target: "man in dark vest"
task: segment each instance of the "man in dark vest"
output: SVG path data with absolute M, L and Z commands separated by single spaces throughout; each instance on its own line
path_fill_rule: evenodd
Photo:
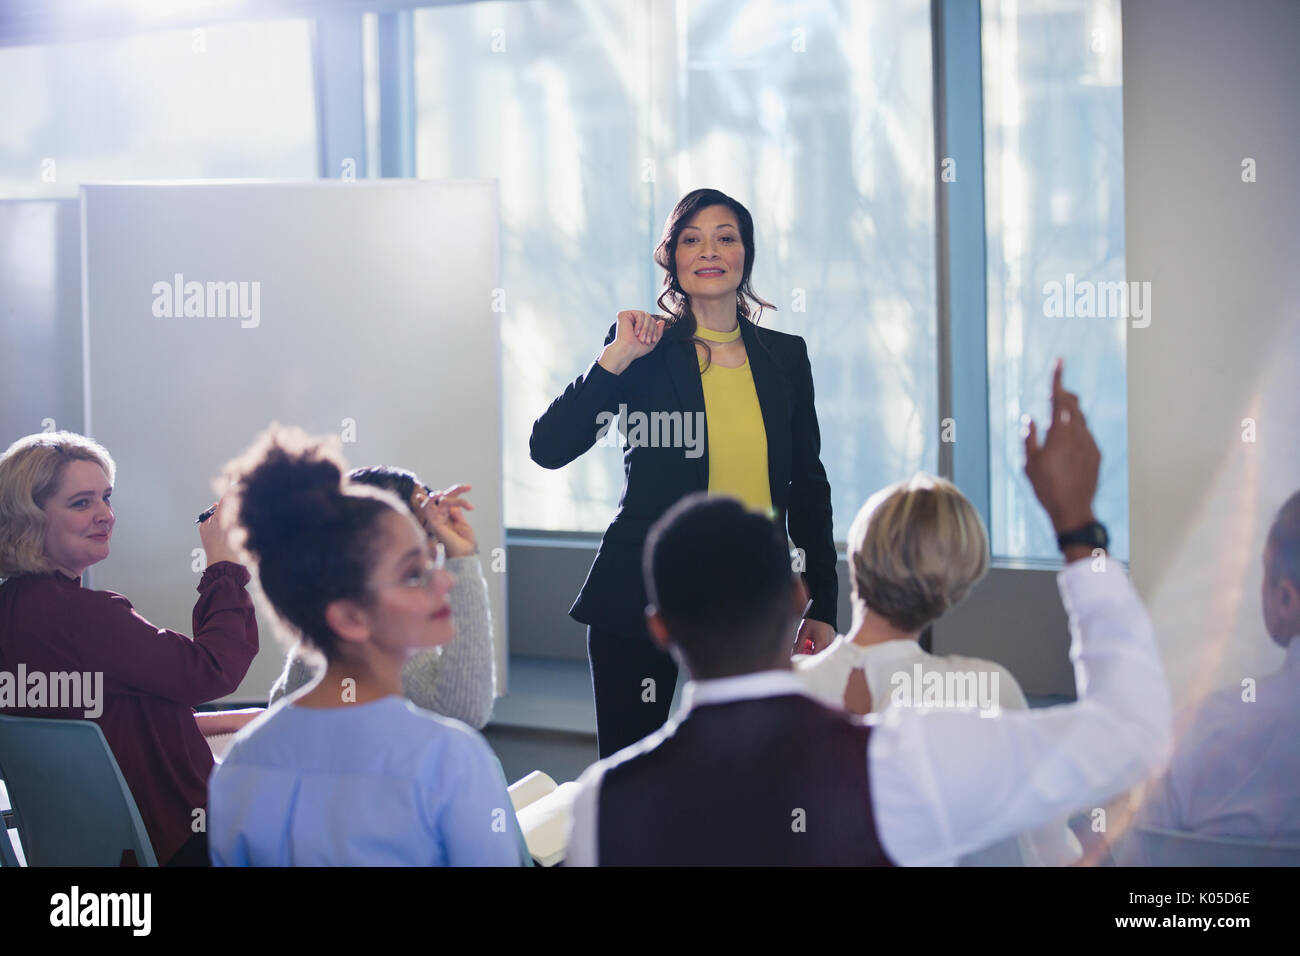
M 568 865 L 945 865 L 972 851 L 1104 802 L 1156 771 L 1163 764 L 1170 736 L 1170 697 L 1146 612 L 1118 562 L 1106 560 L 1106 533 L 1091 512 L 1101 458 L 1074 395 L 1062 389 L 1059 364 L 1053 384 L 1051 427 L 1041 447 L 1032 424 L 1026 443 L 1028 477 L 1055 528 L 1066 565 L 1057 580 L 1070 622 L 1079 701 L 1035 713 L 1002 711 L 995 717 L 969 709 L 892 707 L 878 717 L 852 717 L 814 701 L 791 670 L 789 645 L 808 598 L 791 564 L 784 535 L 772 522 L 729 498 L 695 495 L 682 500 L 651 529 L 644 558 L 650 632 L 690 674 L 680 710 L 662 729 L 586 770 L 575 798 L 567 859 Z M 644 694 L 672 693 L 647 678 Z

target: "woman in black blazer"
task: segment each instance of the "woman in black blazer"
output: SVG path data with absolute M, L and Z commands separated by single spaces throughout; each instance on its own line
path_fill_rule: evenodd
M 541 466 L 554 469 L 567 465 L 598 441 L 609 444 L 615 417 L 629 432 L 624 458 L 625 483 L 619 506 L 570 615 L 586 625 L 596 704 L 599 754 L 603 758 L 655 731 L 666 721 L 677 676 L 676 663 L 652 643 L 645 626 L 646 593 L 641 568 L 642 549 L 650 526 L 684 495 L 703 490 L 735 494 L 752 507 L 767 507 L 797 546 L 811 603 L 793 647 L 809 639 L 819 651 L 834 638 L 838 592 L 829 482 L 822 465 L 812 375 L 804 341 L 799 337 L 757 327 L 750 308 L 769 306 L 749 288 L 754 258 L 752 218 L 743 205 L 715 189 L 700 189 L 683 197 L 670 215 L 654 258 L 666 273 L 658 304 L 668 314 L 662 319 L 637 311 L 620 312 L 598 360 L 560 395 L 533 425 L 529 455 Z M 708 439 L 707 413 L 732 432 Z M 727 404 L 718 395 L 726 382 Z

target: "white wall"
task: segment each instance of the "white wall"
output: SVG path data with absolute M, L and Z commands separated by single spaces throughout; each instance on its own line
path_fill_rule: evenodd
M 81 431 L 83 422 L 80 275 L 80 234 L 78 204 L 75 200 L 11 200 L 0 202 L 0 452 L 16 439 L 35 432 L 59 429 Z
M 473 522 L 484 562 L 500 648 L 505 630 L 504 574 L 491 573 L 493 549 L 503 547 L 499 314 L 492 312 L 492 290 L 497 284 L 497 202 L 495 182 L 371 181 L 367 182 L 156 184 L 82 187 L 88 375 L 86 425 L 119 464 L 113 502 L 118 516 L 111 557 L 93 570 L 92 585 L 124 593 L 151 622 L 189 634 L 197 580 L 191 550 L 200 547 L 194 517 L 213 500 L 211 480 L 273 420 L 339 436 L 352 466 L 386 464 L 410 468 L 435 487 L 472 483 Z M 260 308 L 256 316 L 157 316 L 155 283 L 172 284 L 178 272 L 186 282 L 257 282 Z M 262 649 L 235 697 L 242 700 L 263 699 L 285 656 L 272 637 L 269 617 L 260 615 Z
M 1266 637 L 1259 606 L 1260 554 L 1272 514 L 1300 484 L 1300 399 L 1295 382 L 1300 365 L 1300 194 L 1294 170 L 1300 161 L 1300 4 L 1293 0 L 1143 0 L 1123 4 L 1124 117 L 1127 271 L 1129 280 L 1152 282 L 1151 326 L 1128 333 L 1128 382 L 1132 576 L 1151 610 L 1177 703 L 1276 669 L 1282 653 Z M 1255 159 L 1257 182 L 1242 182 L 1242 161 Z M 1243 441 L 1245 418 L 1255 420 L 1256 441 Z

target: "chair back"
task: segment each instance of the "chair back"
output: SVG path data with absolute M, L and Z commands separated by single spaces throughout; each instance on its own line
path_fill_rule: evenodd
M 11 838 L 10 830 L 17 827 L 16 815 L 12 811 L 2 774 L 0 774 L 0 867 L 18 867 L 22 864 L 18 857 Z
M 1010 837 L 959 858 L 955 865 L 961 867 L 1021 867 L 1026 865 L 1019 837 Z
M 1181 867 L 1281 867 L 1300 866 L 1300 844 L 1269 842 L 1198 834 L 1138 825 L 1126 833 L 1115 850 L 1116 863 L 1121 866 Z
M 155 855 L 135 802 L 99 726 L 89 721 L 0 716 L 0 775 L 5 781 L 27 863 L 32 866 L 118 866 L 125 865 L 158 866 Z

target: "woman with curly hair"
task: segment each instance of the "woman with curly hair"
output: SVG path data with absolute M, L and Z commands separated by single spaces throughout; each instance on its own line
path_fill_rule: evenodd
M 225 470 L 236 489 L 235 514 L 261 588 L 281 620 L 325 658 L 325 669 L 315 684 L 280 702 L 238 734 L 212 779 L 209 830 L 214 864 L 226 865 L 519 865 L 522 844 L 499 763 L 478 732 L 418 707 L 403 695 L 402 671 L 409 655 L 447 643 L 455 636 L 448 595 L 453 581 L 404 502 L 389 491 L 346 481 L 347 466 L 331 442 L 274 425 Z

